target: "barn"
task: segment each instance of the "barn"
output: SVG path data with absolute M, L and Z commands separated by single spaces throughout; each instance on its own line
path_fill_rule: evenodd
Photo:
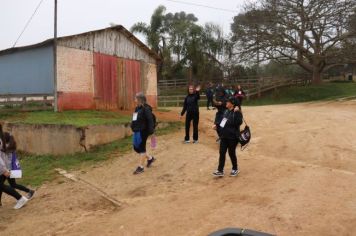
M 125 110 L 130 109 L 134 106 L 133 99 L 135 93 L 142 91 L 146 94 L 148 101 L 153 107 L 157 107 L 157 64 L 161 58 L 155 52 L 151 50 L 130 32 L 122 26 L 116 26 L 69 36 L 57 38 L 57 105 L 59 111 L 68 110 L 98 109 L 103 110 L 113 110 L 118 109 Z M 0 95 L 23 95 L 54 94 L 55 89 L 53 64 L 54 46 L 54 40 L 50 39 L 38 44 L 8 49 L 0 51 Z

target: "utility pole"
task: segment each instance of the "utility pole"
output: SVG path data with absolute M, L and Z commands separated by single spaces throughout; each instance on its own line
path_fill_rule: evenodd
M 54 111 L 57 112 L 58 112 L 58 104 L 57 85 L 57 0 L 55 0 L 54 3 L 54 31 L 53 50 L 53 60 L 54 78 Z

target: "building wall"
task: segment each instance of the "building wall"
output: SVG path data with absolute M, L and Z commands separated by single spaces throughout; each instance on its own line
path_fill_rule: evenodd
M 86 34 L 69 37 L 65 37 L 58 40 L 58 45 L 85 50 L 91 51 L 113 56 L 129 59 L 143 61 L 147 63 L 151 63 L 155 64 L 156 60 L 148 54 L 148 53 L 133 42 L 125 35 L 117 29 L 107 29 L 107 30 L 88 33 Z
M 157 107 L 157 66 L 154 64 L 147 63 L 143 63 L 142 67 L 142 73 L 143 77 L 142 80 L 144 85 L 143 87 L 143 91 L 145 94 L 147 98 L 148 103 L 153 107 Z
M 38 48 L 34 48 L 26 50 L 14 52 L 8 54 L 0 55 L 0 94 L 52 94 L 54 90 L 53 67 L 53 49 L 51 45 Z
M 58 106 L 59 110 L 78 109 L 91 109 L 95 108 L 93 93 L 94 89 L 93 70 L 93 52 L 81 50 L 59 46 L 57 49 L 57 80 L 58 102 Z

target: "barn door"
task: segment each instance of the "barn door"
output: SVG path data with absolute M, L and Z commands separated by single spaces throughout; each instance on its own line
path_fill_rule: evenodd
M 117 58 L 111 56 L 98 53 L 94 53 L 94 71 L 95 85 L 94 92 L 95 96 L 94 96 L 96 107 L 96 109 L 109 110 L 116 109 L 118 108 L 117 103 L 118 99 L 117 92 L 118 92 L 117 87 L 118 82 L 117 79 Z

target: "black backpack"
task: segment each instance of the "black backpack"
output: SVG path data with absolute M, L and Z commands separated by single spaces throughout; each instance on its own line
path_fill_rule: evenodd
M 155 114 L 154 115 L 153 110 L 151 106 L 147 104 L 145 104 L 146 108 L 150 109 L 152 116 L 152 118 L 154 126 L 154 130 L 155 130 L 158 124 L 157 121 Z
M 239 142 L 241 145 L 241 150 L 243 150 L 248 146 L 246 145 L 250 142 L 251 136 L 251 132 L 250 128 L 247 124 L 244 119 L 243 120 L 245 124 L 245 128 L 241 131 L 240 132 L 239 138 Z

